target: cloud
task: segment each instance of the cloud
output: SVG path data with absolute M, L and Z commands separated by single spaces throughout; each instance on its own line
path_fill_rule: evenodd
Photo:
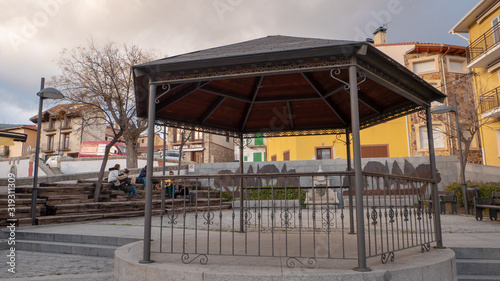
M 78 1 L 62 0 L 34 0 L 12 1 L 0 0 L 0 72 L 1 87 L 0 96 L 4 103 L 9 94 L 10 112 L 33 112 L 37 110 L 37 100 L 34 94 L 39 90 L 40 77 L 49 78 L 59 73 L 56 62 L 63 48 L 71 49 L 86 44 L 90 37 L 103 44 L 111 40 L 118 44 L 133 43 L 144 49 L 154 49 L 163 54 L 174 55 L 239 42 L 269 35 L 284 35 L 333 39 L 364 40 L 378 25 L 398 19 L 389 25 L 388 37 L 391 42 L 414 41 L 425 41 L 443 43 L 466 44 L 461 40 L 446 33 L 473 5 L 470 0 L 422 0 L 418 1 L 406 0 L 339 1 L 323 0 L 186 0 L 182 1 L 142 0 L 127 1 L 115 0 L 82 0 Z M 26 117 L 32 113 L 12 115 L 18 117 L 17 122 L 28 123 Z

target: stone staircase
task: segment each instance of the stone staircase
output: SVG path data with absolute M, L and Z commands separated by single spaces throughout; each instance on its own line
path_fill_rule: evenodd
M 486 280 L 500 280 L 500 248 L 466 248 L 452 247 L 451 249 L 455 252 L 456 256 L 457 277 L 459 281 Z M 498 247 L 500 245 L 494 245 Z
M 123 245 L 138 241 L 138 239 L 118 237 L 68 234 L 50 233 L 43 233 L 31 232 L 28 230 L 16 230 L 16 250 L 40 252 L 46 252 L 64 254 L 91 256 L 114 258 L 114 251 L 119 247 Z M 0 234 L 0 239 L 7 239 L 9 234 L 4 228 Z
M 136 184 L 137 194 L 131 198 L 121 190 L 115 190 L 112 184 L 104 184 L 101 191 L 99 202 L 93 202 L 93 198 L 96 182 L 90 181 L 83 181 L 76 184 L 41 184 L 38 190 L 37 211 L 37 224 L 40 225 L 101 219 L 131 217 L 144 215 L 146 192 L 142 184 Z M 192 192 L 191 198 L 166 198 L 166 212 L 175 210 L 176 212 L 202 210 L 209 206 L 212 210 L 219 209 L 229 209 L 232 205 L 226 199 L 217 197 L 218 192 L 212 191 L 207 187 L 198 186 L 195 182 L 186 184 Z M 30 211 L 31 207 L 31 187 L 16 187 L 15 216 L 17 220 L 17 226 L 31 225 Z M 3 193 L 0 197 L 0 226 L 8 225 L 9 214 L 7 210 L 8 202 L 7 195 Z M 161 190 L 153 190 L 152 213 L 156 215 L 161 213 Z

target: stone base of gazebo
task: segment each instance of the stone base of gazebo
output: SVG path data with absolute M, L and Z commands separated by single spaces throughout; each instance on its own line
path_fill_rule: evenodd
M 203 256 L 190 255 L 189 259 L 192 263 L 184 264 L 181 259 L 182 254 L 168 254 L 152 252 L 151 257 L 152 263 L 139 263 L 143 256 L 143 242 L 141 241 L 123 246 L 115 251 L 114 279 L 123 281 L 132 280 L 326 280 L 427 280 L 457 280 L 454 251 L 447 249 L 431 249 L 430 252 L 421 253 L 419 247 L 397 252 L 397 258 L 392 262 L 383 265 L 378 257 L 368 259 L 369 272 L 359 272 L 352 269 L 358 264 L 356 260 L 348 260 L 336 259 L 332 260 L 324 259 L 318 260 L 316 268 L 305 268 L 299 262 L 295 261 L 295 268 L 287 267 L 287 257 L 259 257 L 210 255 L 208 263 L 204 265 L 199 263 Z M 158 241 L 152 241 L 153 248 L 158 248 Z M 355 254 L 354 246 L 351 253 Z

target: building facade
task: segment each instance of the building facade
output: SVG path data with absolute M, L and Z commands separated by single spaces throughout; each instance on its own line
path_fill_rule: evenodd
M 481 146 L 484 147 L 484 163 L 487 165 L 500 166 L 500 1 L 496 0 L 482 0 L 471 10 L 454 26 L 450 32 L 456 34 L 464 33 L 469 35 L 469 45 L 467 48 L 467 67 L 474 72 L 474 84 L 476 96 L 476 101 L 478 105 L 477 110 L 479 117 Z
M 1 132 L 19 133 L 26 134 L 27 138 L 26 137 L 26 142 L 14 142 L 14 145 L 10 146 L 3 146 L 0 151 L 0 157 L 8 158 L 17 157 L 27 157 L 35 149 L 36 145 L 36 141 L 37 127 L 32 125 L 20 125 L 22 126 L 17 126 L 0 129 Z
M 95 119 L 95 115 L 84 109 L 83 106 L 75 104 L 61 104 L 47 110 L 42 113 L 42 124 L 37 124 L 39 129 L 41 129 L 40 146 L 40 157 L 46 158 L 53 155 L 63 155 L 71 157 L 78 157 L 78 153 L 80 149 L 80 145 L 82 141 L 98 141 L 105 140 L 106 125 Z M 38 116 L 35 116 L 30 119 L 35 125 L 38 121 Z
M 244 162 L 259 162 L 266 161 L 267 148 L 266 143 L 267 141 L 263 134 L 259 137 L 244 139 L 243 158 Z M 239 143 L 237 143 L 235 150 L 235 160 L 240 160 L 239 153 L 240 155 Z
M 167 137 L 168 149 L 180 150 L 183 139 L 186 139 L 188 135 L 190 135 L 188 140 L 183 145 L 182 150 L 185 157 L 185 160 L 200 163 L 230 162 L 234 160 L 234 142 L 233 138 L 196 131 L 185 131 L 175 128 L 169 128 Z
M 452 93 L 456 94 L 460 109 L 468 108 L 459 113 L 464 117 L 466 112 L 474 109 L 473 76 L 466 68 L 466 47 L 441 44 L 424 44 L 415 42 L 387 44 L 386 28 L 379 28 L 375 33 L 374 46 L 398 62 L 414 72 L 436 88 L 449 95 L 444 104 L 453 106 L 453 97 Z M 428 156 L 427 137 L 424 114 L 415 113 L 408 116 L 402 117 L 361 131 L 361 158 Z M 346 135 L 321 135 L 319 136 L 268 138 L 267 142 L 268 160 L 275 161 L 288 160 L 343 159 L 347 157 Z M 458 155 L 458 146 L 455 129 L 452 125 L 454 120 L 450 114 L 443 114 L 439 115 L 433 115 L 434 137 L 436 155 Z M 480 141 L 472 141 L 469 162 L 482 163 Z M 439 106 L 439 102 L 432 105 Z

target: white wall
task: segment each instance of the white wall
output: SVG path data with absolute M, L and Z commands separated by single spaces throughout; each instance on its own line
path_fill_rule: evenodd
M 101 166 L 102 158 L 78 158 L 74 159 L 63 159 L 61 162 L 61 169 L 62 173 L 67 174 L 91 172 L 98 172 Z M 17 177 L 29 177 L 29 160 L 28 158 L 15 161 L 0 161 L 0 178 L 6 178 L 12 166 L 16 166 L 17 170 Z M 113 157 L 108 159 L 106 167 L 106 171 L 116 164 L 120 164 L 121 168 L 126 168 L 126 157 Z M 147 164 L 147 160 L 141 157 L 138 161 L 138 168 L 143 167 Z M 39 176 L 45 176 L 45 173 L 39 168 Z M 176 164 L 166 162 L 166 166 L 176 166 Z M 159 166 L 158 161 L 154 161 L 154 167 Z

